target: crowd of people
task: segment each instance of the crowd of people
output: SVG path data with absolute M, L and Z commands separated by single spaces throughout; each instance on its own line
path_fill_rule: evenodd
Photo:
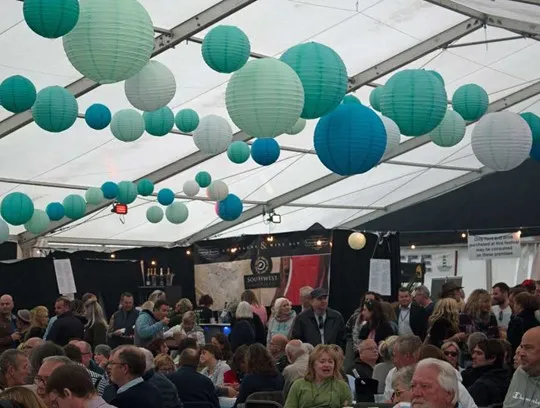
M 347 407 L 361 400 L 412 408 L 540 407 L 540 282 L 528 281 L 511 289 L 503 282 L 494 285 L 490 292 L 476 288 L 466 299 L 462 289 L 449 281 L 434 302 L 427 287 L 400 288 L 395 304 L 387 302 L 377 293 L 367 292 L 361 298 L 357 309 L 346 322 L 340 312 L 328 307 L 327 289 L 305 287 L 300 290 L 301 308 L 295 310 L 287 298 L 274 299 L 270 315 L 252 291 L 245 291 L 239 301 L 229 306 L 222 317 L 231 323 L 231 334 L 216 333 L 209 342 L 200 324 L 213 320 L 212 297 L 204 294 L 195 308 L 190 299 L 182 299 L 171 309 L 164 292 L 156 291 L 137 309 L 132 294 L 122 293 L 119 307 L 108 321 L 96 296 L 88 293 L 73 301 L 62 296 L 55 301 L 53 318 L 45 306 L 15 311 L 14 301 L 8 293 L 0 297 L 0 401 L 7 401 L 15 408 L 181 408 L 195 405 L 213 408 L 242 406 L 262 394 L 286 408 Z

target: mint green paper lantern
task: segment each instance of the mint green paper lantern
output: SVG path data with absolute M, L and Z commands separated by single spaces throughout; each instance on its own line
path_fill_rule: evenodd
M 306 119 L 300 118 L 299 118 L 295 124 L 288 130 L 287 129 L 286 134 L 293 135 L 299 134 L 299 133 L 303 131 L 306 125 Z
M 329 113 L 339 105 L 346 94 L 348 79 L 346 68 L 340 56 L 331 48 L 316 42 L 310 42 L 290 47 L 279 59 L 289 65 L 299 76 L 303 86 L 305 99 L 301 117 L 307 119 L 317 118 Z
M 183 109 L 178 112 L 175 117 L 175 123 L 177 128 L 182 132 L 188 133 L 194 131 L 198 126 L 200 120 L 198 114 L 194 110 L 190 109 Z
M 8 223 L 15 226 L 22 225 L 30 220 L 34 212 L 34 206 L 33 202 L 26 194 L 18 192 L 13 192 L 5 196 L 2 201 L 0 207 L 0 213 L 3 219 Z
M 186 221 L 189 215 L 189 211 L 186 205 L 180 202 L 174 202 L 166 208 L 165 215 L 168 221 L 174 224 L 180 224 Z
M 76 99 L 71 92 L 64 88 L 59 86 L 51 86 L 43 89 L 38 92 L 35 103 L 32 107 L 32 115 L 37 125 L 41 128 L 50 132 L 61 132 L 67 130 L 74 124 L 77 119 L 78 113 L 78 104 Z
M 63 200 L 63 204 L 65 211 L 65 216 L 69 218 L 74 220 L 82 218 L 86 212 L 86 202 L 82 196 L 74 194 L 70 194 Z
M 381 110 L 380 102 L 382 93 L 383 91 L 383 87 L 381 86 L 377 86 L 372 90 L 370 94 L 369 101 L 370 104 L 373 109 L 380 112 Z
M 347 95 L 343 98 L 342 103 L 346 104 L 350 103 L 354 103 L 361 104 L 361 102 L 359 98 L 354 95 L 350 94 L 348 95 Z
M 151 223 L 159 223 L 163 218 L 164 217 L 164 213 L 162 209 L 158 206 L 153 206 L 149 208 L 148 208 L 146 212 L 146 216 L 147 220 Z
M 47 228 L 50 222 L 49 216 L 47 214 L 44 210 L 35 209 L 33 214 L 31 218 L 28 222 L 24 224 L 25 229 L 29 232 L 33 234 L 40 234 L 44 232 Z
M 5 79 L 0 85 L 0 100 L 3 107 L 7 110 L 13 113 L 19 113 L 30 109 L 36 100 L 36 88 L 30 80 L 20 75 L 15 75 Z
M 221 73 L 231 73 L 243 67 L 249 59 L 250 53 L 250 43 L 248 38 L 242 30 L 235 26 L 219 25 L 208 32 L 204 38 L 202 44 L 202 56 L 207 65 L 214 70 Z
M 85 198 L 87 203 L 93 205 L 99 205 L 104 200 L 104 196 L 103 192 L 100 188 L 94 187 L 90 187 L 85 193 Z
M 281 135 L 293 126 L 299 118 L 304 105 L 304 91 L 301 80 L 291 67 L 279 60 L 272 58 L 263 58 L 248 62 L 243 68 L 233 74 L 227 85 L 226 94 L 226 105 L 229 115 L 237 127 L 253 137 L 261 138 Z
M 115 113 L 112 118 L 110 126 L 111 131 L 114 137 L 123 142 L 132 142 L 138 139 L 143 135 L 145 128 L 145 122 L 140 113 L 132 109 L 124 109 Z
M 121 181 L 118 185 L 118 190 L 119 188 L 118 194 L 116 199 L 119 203 L 124 204 L 131 204 L 136 200 L 138 191 L 136 184 L 130 181 Z
M 173 127 L 174 123 L 174 115 L 172 111 L 169 107 L 166 106 L 164 107 L 152 112 L 143 112 L 143 118 L 145 122 L 145 128 L 147 132 L 151 135 L 160 137 L 166 135 L 170 132 Z
M 227 151 L 227 155 L 230 161 L 234 163 L 239 164 L 246 162 L 250 156 L 250 147 L 246 142 L 242 141 L 235 141 L 229 145 Z
M 520 114 L 521 117 L 526 121 L 529 126 L 531 130 L 533 139 L 533 143 L 537 143 L 540 142 L 540 117 L 535 114 L 531 112 L 525 112 Z
M 486 113 L 489 103 L 489 97 L 486 91 L 481 86 L 474 84 L 467 84 L 458 88 L 454 93 L 452 97 L 452 107 L 457 112 L 467 121 L 475 121 L 481 118 Z
M 92 80 L 101 84 L 113 83 L 128 79 L 138 73 L 149 62 L 154 46 L 154 32 L 151 18 L 143 6 L 136 0 L 79 0 L 80 10 L 79 19 L 75 28 L 63 37 L 64 50 L 71 64 L 82 74 Z
M 24 18 L 28 26 L 37 34 L 46 38 L 59 38 L 71 31 L 77 23 L 79 18 L 79 4 L 78 0 L 25 0 L 23 6 L 23 12 Z
M 405 69 L 394 74 L 387 82 L 384 87 L 384 91 L 381 96 L 381 113 L 395 122 L 404 136 L 420 136 L 428 133 L 437 127 L 441 122 L 447 110 L 447 96 L 443 85 L 435 75 L 420 69 Z
M 212 181 L 212 177 L 211 176 L 208 172 L 204 171 L 201 171 L 196 174 L 195 179 L 197 183 L 201 188 L 205 188 L 209 186 L 210 185 Z
M 452 110 L 448 110 L 440 124 L 428 134 L 431 140 L 437 145 L 443 147 L 449 147 L 457 145 L 464 137 L 466 130 L 466 124 L 463 118 L 456 112 Z
M 137 189 L 138 193 L 142 196 L 149 196 L 153 193 L 154 189 L 154 185 L 152 181 L 147 179 L 141 179 L 137 184 Z

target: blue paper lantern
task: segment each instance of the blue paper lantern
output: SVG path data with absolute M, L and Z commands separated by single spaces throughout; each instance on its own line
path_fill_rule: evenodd
M 251 156 L 256 163 L 263 166 L 267 166 L 272 164 L 276 162 L 279 157 L 280 153 L 280 148 L 278 143 L 275 139 L 271 138 L 265 138 L 261 139 L 256 139 L 252 145 L 251 150 Z
M 8 223 L 15 226 L 22 225 L 30 220 L 34 212 L 34 205 L 31 199 L 26 194 L 18 192 L 14 192 L 5 196 L 0 206 L 0 213 L 3 219 Z
M 315 129 L 314 144 L 317 155 L 322 163 L 329 169 L 338 174 L 346 176 L 367 172 L 377 164 L 383 155 L 386 147 L 387 139 L 384 124 L 376 113 L 369 108 L 359 104 L 341 104 L 334 111 L 320 119 Z
M 74 220 L 82 218 L 86 212 L 86 202 L 82 196 L 74 194 L 70 194 L 63 201 L 63 206 L 65 210 L 65 216 L 69 218 Z
M 5 79 L 0 86 L 0 99 L 3 107 L 7 110 L 13 113 L 19 113 L 30 109 L 36 100 L 36 88 L 30 80 L 20 75 L 15 75 Z
M 138 193 L 142 196 L 149 196 L 153 193 L 154 189 L 154 185 L 152 181 L 147 179 L 142 179 L 137 183 L 137 187 Z
M 166 206 L 172 204 L 175 198 L 174 192 L 170 189 L 166 188 L 162 188 L 158 193 L 157 199 L 160 204 Z
M 86 111 L 85 116 L 85 120 L 89 127 L 96 130 L 101 130 L 105 128 L 110 124 L 112 116 L 111 112 L 108 107 L 102 104 L 96 103 L 89 107 Z
M 190 109 L 183 109 L 178 112 L 175 117 L 175 123 L 178 129 L 182 132 L 188 133 L 194 131 L 198 127 L 199 123 L 199 116 L 194 110 Z
M 540 142 L 533 142 L 530 153 L 530 157 L 536 160 L 536 161 L 540 161 Z
M 61 220 L 64 216 L 65 215 L 65 211 L 63 206 L 62 203 L 56 202 L 52 202 L 47 205 L 46 210 L 47 215 L 48 215 L 50 220 L 53 221 L 57 221 Z
M 116 199 L 119 203 L 124 204 L 130 204 L 136 200 L 137 194 L 137 187 L 134 182 L 128 181 L 121 181 L 118 185 L 118 194 Z
M 217 212 L 220 218 L 226 221 L 232 221 L 236 219 L 241 215 L 243 210 L 243 206 L 242 202 L 239 197 L 234 194 L 229 194 L 225 199 L 217 203 Z
M 157 110 L 150 112 L 144 112 L 143 117 L 145 124 L 145 128 L 147 132 L 151 135 L 160 137 L 166 135 L 170 132 L 174 125 L 174 115 L 172 111 L 169 107 L 165 106 Z
M 106 199 L 113 199 L 117 197 L 119 189 L 117 184 L 111 181 L 106 181 L 101 187 L 101 189 Z

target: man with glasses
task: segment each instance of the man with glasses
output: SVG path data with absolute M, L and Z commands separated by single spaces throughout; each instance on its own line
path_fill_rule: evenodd
M 42 398 L 49 408 L 53 408 L 46 392 L 46 388 L 47 382 L 49 378 L 56 368 L 64 365 L 73 364 L 73 363 L 68 357 L 62 356 L 51 356 L 45 358 L 37 374 L 34 379 L 36 387 L 36 392 L 38 396 Z
M 510 289 L 508 285 L 504 282 L 500 282 L 495 284 L 492 288 L 492 311 L 497 318 L 498 325 L 501 330 L 506 331 L 512 316 L 512 310 L 509 303 L 509 297 Z

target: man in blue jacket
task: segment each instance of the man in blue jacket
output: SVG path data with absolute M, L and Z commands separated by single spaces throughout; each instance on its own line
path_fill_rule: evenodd
M 162 300 L 158 300 L 155 304 L 152 312 L 148 310 L 142 310 L 137 319 L 135 325 L 135 334 L 134 343 L 136 346 L 143 347 L 147 346 L 153 339 L 162 337 L 165 330 L 168 328 L 169 320 L 168 316 L 170 308 L 166 302 Z

